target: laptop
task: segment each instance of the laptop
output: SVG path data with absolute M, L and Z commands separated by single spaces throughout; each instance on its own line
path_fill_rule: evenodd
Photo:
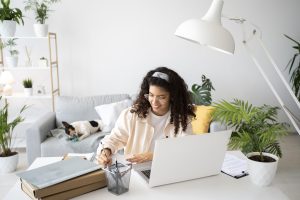
M 162 139 L 155 142 L 155 145 L 152 163 L 140 164 L 137 165 L 133 168 L 148 182 L 150 187 L 153 187 L 168 184 L 184 181 L 220 174 L 221 170 L 227 148 L 227 145 L 232 132 L 231 130 L 226 130 L 207 134 L 195 135 L 191 135 L 183 137 Z

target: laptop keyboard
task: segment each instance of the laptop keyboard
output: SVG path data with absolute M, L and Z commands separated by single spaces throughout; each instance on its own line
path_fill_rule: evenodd
M 144 170 L 142 171 L 141 172 L 148 178 L 150 178 L 151 170 Z

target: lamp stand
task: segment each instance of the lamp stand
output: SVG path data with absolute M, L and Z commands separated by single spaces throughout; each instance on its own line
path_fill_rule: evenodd
M 289 109 L 287 105 L 285 105 L 282 99 L 274 87 L 263 68 L 258 61 L 251 50 L 248 45 L 249 40 L 245 39 L 245 33 L 244 35 L 243 46 L 244 46 L 254 63 L 255 64 L 265 80 L 281 106 L 298 133 L 299 135 L 300 133 L 300 119 Z M 282 74 L 277 65 L 262 41 L 260 37 L 258 37 L 256 33 L 257 33 L 256 29 L 254 29 L 252 33 L 253 33 L 251 38 L 249 39 L 255 38 L 259 43 L 266 55 L 270 62 L 272 66 L 275 70 L 277 74 L 280 78 L 285 88 L 289 93 L 293 99 L 296 105 L 300 110 L 300 104 L 294 93 L 285 79 Z M 241 19 L 244 21 L 239 21 L 242 25 L 247 20 Z

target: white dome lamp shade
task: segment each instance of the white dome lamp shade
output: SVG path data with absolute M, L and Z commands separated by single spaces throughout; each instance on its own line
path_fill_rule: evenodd
M 221 15 L 223 4 L 223 0 L 214 0 L 210 7 L 208 11 L 202 19 L 190 19 L 180 24 L 176 31 L 175 30 L 175 35 L 179 37 L 214 49 L 229 54 L 233 54 L 235 49 L 235 45 L 234 40 L 230 32 L 223 27 L 221 21 Z
M 15 81 L 14 77 L 12 76 L 11 72 L 7 71 L 3 71 L 1 74 L 0 79 L 0 83 L 3 84 L 4 84 L 3 91 L 3 95 L 8 96 L 12 95 L 12 88 L 11 83 L 12 85 Z

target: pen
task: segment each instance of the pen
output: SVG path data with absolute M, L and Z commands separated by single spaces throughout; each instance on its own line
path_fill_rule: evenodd
M 107 159 L 108 157 L 105 150 L 104 146 L 102 142 L 100 142 L 102 146 L 102 150 L 100 151 L 104 151 L 104 154 Z

